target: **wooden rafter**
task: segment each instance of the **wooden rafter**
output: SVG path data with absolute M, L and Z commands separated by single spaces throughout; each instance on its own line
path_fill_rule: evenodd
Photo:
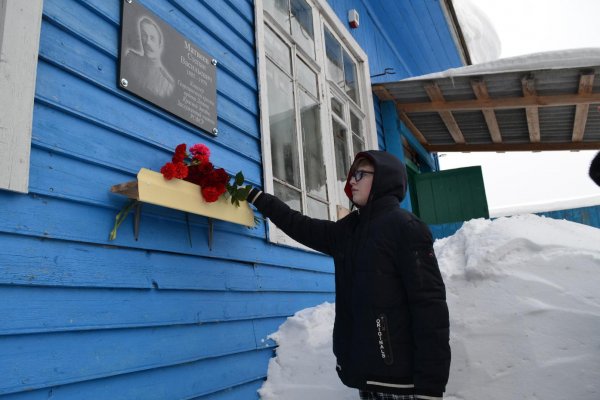
M 380 85 L 374 85 L 373 87 L 372 85 L 372 90 L 377 96 L 381 101 L 387 101 L 394 100 L 394 98 L 391 94 L 384 86 Z
M 410 119 L 402 110 L 398 109 L 397 110 L 398 114 L 400 118 L 402 121 L 411 132 L 417 139 L 423 145 L 427 143 L 427 139 L 425 137 Z
M 582 141 L 584 135 L 589 109 L 589 104 L 578 104 L 576 107 L 575 117 L 572 135 L 572 141 L 575 142 Z M 588 95 L 592 94 L 594 77 L 594 72 L 580 75 L 578 94 L 583 95 Z
M 400 110 L 397 110 L 400 119 L 417 139 L 421 144 L 426 144 L 427 140 L 421 132 L 404 112 Z M 373 85 L 372 89 L 379 99 L 383 101 L 387 101 L 394 100 L 393 96 L 389 92 L 384 86 L 378 85 Z
M 554 95 L 523 97 L 512 97 L 484 100 L 464 100 L 446 101 L 442 103 L 438 102 L 398 103 L 402 110 L 407 113 L 418 113 L 448 111 L 476 111 L 485 108 L 497 110 L 523 108 L 529 106 L 545 107 L 554 106 L 567 106 L 571 105 L 600 103 L 600 93 L 586 95 L 573 94 L 565 95 Z
M 502 143 L 502 138 L 500 130 L 494 110 L 487 108 L 483 108 L 482 110 L 490 135 L 492 139 L 493 143 Z M 489 100 L 490 98 L 485 82 L 482 80 L 472 80 L 471 85 L 474 93 L 477 98 L 481 100 Z
M 464 144 L 465 140 L 463 135 L 451 111 L 438 111 L 439 114 L 451 135 L 455 143 Z M 445 100 L 441 91 L 441 90 L 437 84 L 425 84 L 424 87 L 428 95 L 433 103 L 441 103 L 445 102 Z
M 517 151 L 547 151 L 570 150 L 596 150 L 600 149 L 600 141 L 590 142 L 582 142 L 554 143 L 545 143 L 541 142 L 531 143 L 506 143 L 506 142 L 494 144 L 446 144 L 436 145 L 424 144 L 425 149 L 430 152 L 494 152 Z
M 539 119 L 539 113 L 537 105 L 525 106 L 530 141 L 534 143 L 540 142 L 541 138 Z M 522 85 L 523 95 L 525 98 L 532 97 L 536 97 L 535 83 L 534 79 L 530 77 L 524 77 L 521 81 Z

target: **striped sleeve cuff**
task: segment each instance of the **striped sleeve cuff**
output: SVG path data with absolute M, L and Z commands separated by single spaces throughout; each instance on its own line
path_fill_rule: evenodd
M 256 200 L 262 193 L 262 191 L 258 189 L 253 187 L 250 191 L 247 197 L 247 201 L 253 204 Z

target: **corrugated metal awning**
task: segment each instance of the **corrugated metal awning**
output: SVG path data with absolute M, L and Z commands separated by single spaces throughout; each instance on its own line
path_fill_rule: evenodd
M 527 151 L 600 149 L 600 80 L 597 76 L 600 71 L 600 66 L 595 66 L 491 72 L 475 69 L 474 73 L 436 74 L 400 81 L 373 85 L 373 91 L 382 101 L 393 100 L 400 118 L 425 148 L 430 152 Z

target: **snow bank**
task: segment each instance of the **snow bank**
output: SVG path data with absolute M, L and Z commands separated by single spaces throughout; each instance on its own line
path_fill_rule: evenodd
M 332 350 L 332 336 L 335 311 L 335 305 L 330 303 L 325 303 L 321 305 L 300 311 L 281 325 L 278 331 L 269 337 L 278 342 L 277 356 L 270 360 L 268 370 L 268 379 L 259 391 L 262 400 L 300 400 L 325 399 L 356 400 L 358 396 L 356 390 L 345 387 L 339 380 L 335 368 L 336 362 Z
M 454 236 L 436 241 L 435 248 L 446 285 L 451 318 L 451 343 L 453 354 L 450 380 L 445 399 L 450 400 L 488 400 L 525 399 L 529 400 L 600 399 L 600 230 L 571 222 L 528 215 L 493 220 L 469 220 Z M 331 335 L 335 306 L 325 303 L 317 307 L 304 310 L 289 318 L 273 336 L 279 345 L 276 358 L 271 360 L 267 380 L 260 392 L 263 399 L 358 399 L 357 391 L 343 387 L 335 372 L 335 362 L 331 349 Z

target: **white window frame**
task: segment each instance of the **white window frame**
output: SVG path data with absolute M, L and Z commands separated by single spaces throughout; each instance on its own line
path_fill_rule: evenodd
M 325 60 L 323 39 L 323 25 L 327 26 L 337 37 L 356 62 L 357 70 L 358 89 L 364 114 L 363 127 L 365 143 L 365 149 L 376 149 L 378 145 L 368 61 L 367 55 L 360 47 L 337 16 L 326 0 L 305 0 L 312 6 L 314 18 L 314 25 L 316 60 Z M 263 0 L 255 0 L 255 22 L 259 81 L 258 85 L 260 114 L 260 122 L 263 168 L 264 190 L 269 193 L 274 193 L 269 119 L 268 92 L 265 87 L 267 80 L 267 62 L 264 39 L 264 19 Z M 335 187 L 335 161 L 333 155 L 333 143 L 330 102 L 330 86 L 326 79 L 326 64 L 322 62 L 319 77 L 319 100 L 324 111 L 320 113 L 320 119 L 323 138 L 323 148 L 325 153 L 327 188 L 329 203 L 329 214 L 335 219 L 337 215 L 337 191 Z M 287 236 L 269 220 L 267 236 L 270 242 L 307 249 Z M 304 175 L 304 170 L 300 167 L 300 174 Z
M 0 0 L 0 189 L 8 190 L 28 194 L 31 138 L 37 64 L 43 5 L 43 0 Z

